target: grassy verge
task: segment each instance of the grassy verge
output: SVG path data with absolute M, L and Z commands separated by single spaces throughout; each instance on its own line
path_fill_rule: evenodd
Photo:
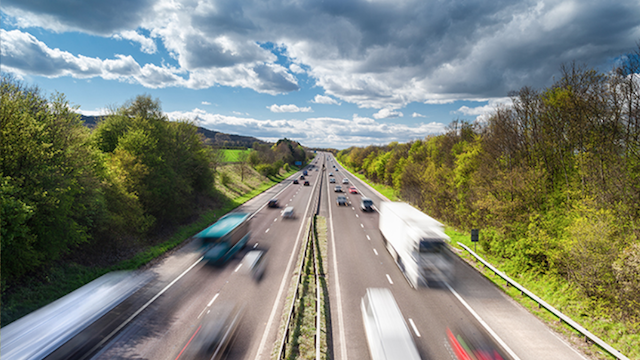
M 616 349 L 631 359 L 640 359 L 640 333 L 638 328 L 631 332 L 624 324 L 615 321 L 600 312 L 601 304 L 584 296 L 578 289 L 565 279 L 555 274 L 543 274 L 528 272 L 515 271 L 512 265 L 507 260 L 494 257 L 484 252 L 480 246 L 475 252 L 495 267 L 563 313 Z M 552 314 L 543 308 L 539 308 L 536 303 L 513 287 L 507 287 L 504 280 L 478 262 L 466 251 L 462 250 L 460 254 L 463 259 L 473 266 L 508 295 L 541 319 L 549 326 L 566 337 L 577 347 L 593 358 L 604 359 L 614 359 L 596 345 L 587 343 L 579 333 L 563 323 Z M 451 238 L 452 242 L 457 248 L 462 249 L 456 244 L 460 242 L 474 250 L 474 246 L 470 240 L 470 234 L 462 233 L 448 228 L 446 232 Z
M 265 178 L 254 172 L 246 178 L 250 185 L 245 188 L 241 185 L 234 185 L 239 188 L 244 188 L 243 192 L 236 193 L 231 197 L 227 196 L 220 206 L 205 213 L 196 221 L 178 228 L 167 240 L 159 244 L 147 247 L 128 259 L 109 267 L 88 267 L 73 263 L 62 263 L 51 268 L 46 276 L 36 279 L 27 280 L 22 287 L 16 289 L 10 294 L 2 295 L 1 322 L 3 326 L 63 296 L 105 274 L 112 271 L 123 270 L 135 270 L 147 264 L 154 259 L 175 248 L 225 214 L 283 180 L 290 175 L 296 172 L 296 168 L 291 171 L 275 178 Z M 223 188 L 219 184 L 217 188 Z

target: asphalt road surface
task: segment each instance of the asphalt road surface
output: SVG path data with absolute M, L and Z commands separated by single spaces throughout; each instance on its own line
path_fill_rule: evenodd
M 330 296 L 330 356 L 335 359 L 369 359 L 369 352 L 360 309 L 360 301 L 369 287 L 387 288 L 392 291 L 423 359 L 454 359 L 446 338 L 447 329 L 481 341 L 485 345 L 499 350 L 507 359 L 585 359 L 578 352 L 559 338 L 540 321 L 506 296 L 495 286 L 457 258 L 455 280 L 416 290 L 411 288 L 385 248 L 379 231 L 377 211 L 365 213 L 359 209 L 360 198 L 364 195 L 374 200 L 375 205 L 386 199 L 339 166 L 330 155 L 319 154 L 307 178 L 311 186 L 291 183 L 298 173 L 235 210 L 254 213 L 251 223 L 251 238 L 246 248 L 223 266 L 213 267 L 203 263 L 195 242 L 187 243 L 147 271 L 155 279 L 102 320 L 111 324 L 107 332 L 94 332 L 93 351 L 83 349 L 94 359 L 184 359 L 204 318 L 227 306 L 237 306 L 243 309 L 235 340 L 226 356 L 231 359 L 271 359 L 278 344 L 277 334 L 287 293 L 311 211 L 313 193 L 320 193 L 320 215 L 327 218 L 329 255 L 326 264 Z M 254 248 L 266 251 L 268 261 L 263 278 L 258 282 L 244 269 L 241 261 L 245 253 Z M 343 178 L 358 189 L 358 194 L 334 193 L 334 186 L 342 183 Z M 283 219 L 280 212 L 287 206 L 293 206 L 296 214 L 292 219 Z M 346 195 L 351 205 L 338 207 L 335 199 L 339 195 Z M 269 208 L 265 205 L 272 197 L 279 200 L 280 208 Z M 330 184 L 328 174 L 332 170 L 337 184 Z

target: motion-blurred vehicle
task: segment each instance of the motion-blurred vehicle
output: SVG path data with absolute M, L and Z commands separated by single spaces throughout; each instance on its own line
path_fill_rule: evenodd
M 282 211 L 281 216 L 286 219 L 295 217 L 294 216 L 294 207 L 292 206 L 288 206 Z
M 387 249 L 411 285 L 416 289 L 421 285 L 428 285 L 428 281 L 452 281 L 454 271 L 452 255 L 446 244 L 450 239 L 444 232 L 444 225 L 408 204 L 400 202 L 380 202 L 379 228 Z
M 490 341 L 488 341 L 485 335 L 473 326 L 467 324 L 459 329 L 451 329 L 447 328 L 446 334 L 447 344 L 457 360 L 463 360 L 472 359 L 489 360 L 501 360 L 508 359 L 503 353 L 501 349 L 496 346 Z
M 358 191 L 356 187 L 352 186 L 350 187 L 349 188 L 349 193 L 354 194 L 358 194 Z
M 234 256 L 240 249 L 244 248 L 250 237 L 250 213 L 229 213 L 221 218 L 215 223 L 194 236 L 200 241 L 200 246 L 204 253 L 204 260 L 211 264 L 219 265 L 224 263 Z
M 329 181 L 331 183 L 335 183 L 335 178 L 330 178 Z
M 343 184 L 348 184 L 349 182 L 350 181 L 346 178 L 345 177 L 342 181 Z
M 328 175 L 329 177 L 333 177 L 334 176 L 332 172 L 331 171 Z
M 301 180 L 305 180 L 305 177 L 306 176 L 302 175 L 298 178 Z
M 299 184 L 299 183 L 298 179 L 294 179 L 293 182 L 293 184 Z
M 104 275 L 55 301 L 7 325 L 3 325 L 0 331 L 0 352 L 3 359 L 43 359 L 48 356 L 56 358 L 71 358 L 86 347 L 90 348 L 98 344 L 100 338 L 96 336 L 94 341 L 90 335 L 75 347 L 68 342 L 99 319 L 107 316 L 110 311 L 129 297 L 147 283 L 152 277 L 144 275 L 125 272 L 113 272 Z M 108 333 L 116 329 L 118 323 L 112 321 L 113 326 L 99 329 Z
M 303 184 L 303 186 L 309 186 L 310 184 L 308 180 L 305 180 Z
M 342 192 L 342 187 L 340 185 L 336 185 L 338 186 L 335 186 L 334 191 L 335 192 Z
M 236 332 L 242 319 L 243 312 L 243 308 L 237 305 L 220 303 L 202 318 L 199 326 L 187 345 L 183 354 L 184 359 L 209 359 L 213 360 L 224 359 L 227 351 L 231 348 L 235 339 Z
M 347 200 L 348 199 L 344 196 L 338 196 L 336 201 L 338 206 L 344 206 L 348 205 Z
M 308 175 L 308 171 L 307 170 L 303 170 L 303 175 L 306 176 Z
M 390 290 L 385 288 L 367 288 L 365 296 L 361 300 L 361 309 L 365 331 L 371 357 L 374 360 L 419 360 L 420 356 L 411 334 L 402 314 Z
M 253 278 L 258 281 L 261 280 L 264 274 L 266 266 L 266 252 L 258 249 L 259 250 L 252 250 L 247 252 L 243 259 L 242 263 L 247 272 L 250 273 Z
M 374 204 L 372 200 L 368 198 L 361 198 L 360 206 L 361 210 L 367 212 L 369 211 L 373 211 L 373 208 Z
M 274 198 L 275 199 L 270 199 L 268 203 L 268 207 L 272 208 L 276 208 L 279 207 L 278 200 Z

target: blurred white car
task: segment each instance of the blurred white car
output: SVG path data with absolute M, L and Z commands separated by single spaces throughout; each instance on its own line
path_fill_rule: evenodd
M 361 308 L 365 331 L 369 347 L 371 358 L 374 360 L 389 360 L 393 359 L 410 360 L 419 360 L 420 356 L 411 334 L 402 314 L 390 290 L 385 288 L 367 288 L 365 296 L 361 299 Z
M 282 212 L 282 217 L 286 219 L 287 218 L 293 218 L 294 216 L 294 207 L 290 206 L 288 207 L 286 207 Z
M 264 274 L 266 265 L 266 252 L 262 250 L 251 250 L 245 255 L 242 262 L 246 272 L 250 273 L 252 277 L 256 280 L 261 280 Z

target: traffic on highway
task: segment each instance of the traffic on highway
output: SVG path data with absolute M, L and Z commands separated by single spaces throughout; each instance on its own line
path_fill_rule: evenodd
M 444 225 L 408 204 L 391 202 L 345 169 L 328 153 L 318 153 L 314 160 L 301 171 L 219 219 L 153 266 L 136 274 L 119 275 L 120 288 L 112 282 L 94 285 L 113 295 L 104 304 L 79 294 L 65 302 L 68 313 L 47 323 L 41 320 L 60 310 L 46 308 L 2 328 L 2 358 L 100 359 L 129 358 L 152 359 L 273 359 L 274 346 L 280 342 L 280 328 L 286 301 L 307 226 L 312 215 L 313 196 L 319 196 L 318 215 L 327 219 L 328 249 L 326 277 L 329 291 L 328 347 L 324 359 L 585 359 L 582 355 L 551 332 L 543 323 L 504 295 L 502 291 L 459 258 L 444 231 Z M 72 309 L 81 305 L 85 315 L 79 318 Z M 46 350 L 29 352 L 25 348 Z M 40 333 L 48 336 L 30 337 Z M 51 333 L 66 334 L 52 337 Z

